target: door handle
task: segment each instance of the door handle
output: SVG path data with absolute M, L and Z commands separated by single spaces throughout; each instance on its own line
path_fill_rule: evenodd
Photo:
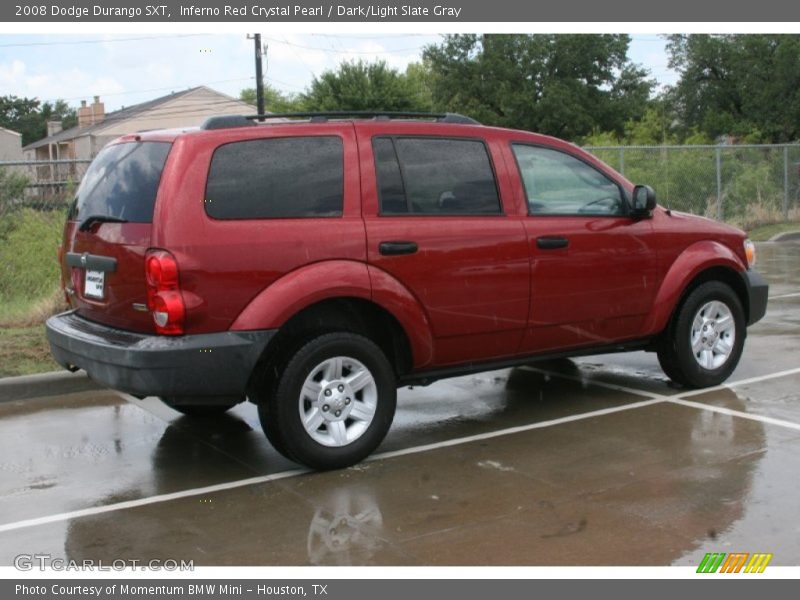
M 567 238 L 555 236 L 544 236 L 536 238 L 536 244 L 539 249 L 547 250 L 565 248 L 569 246 L 569 241 Z
M 418 249 L 417 243 L 410 241 L 384 241 L 379 244 L 379 251 L 381 255 L 389 256 L 394 255 L 404 255 L 416 253 Z

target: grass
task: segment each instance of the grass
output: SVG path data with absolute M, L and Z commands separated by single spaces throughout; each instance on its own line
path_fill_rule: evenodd
M 779 223 L 760 226 L 752 228 L 748 233 L 749 237 L 754 241 L 766 241 L 777 234 L 789 231 L 800 231 L 800 221 L 790 221 L 792 222 Z
M 60 308 L 59 281 L 59 269 L 57 261 L 57 249 L 60 244 L 65 215 L 59 211 L 36 211 L 32 209 L 22 209 L 3 216 L 0 222 L 0 327 L 9 327 L 31 325 L 41 321 Z
M 22 209 L 0 216 L 0 377 L 37 373 L 56 370 L 60 368 L 51 358 L 44 330 L 43 323 L 46 318 L 64 307 L 59 288 L 59 273 L 57 261 L 57 249 L 60 242 L 64 219 L 63 213 L 58 211 L 37 211 L 30 209 Z
M 0 328 L 0 377 L 5 377 L 59 370 L 62 369 L 51 357 L 43 325 L 40 324 L 26 327 Z

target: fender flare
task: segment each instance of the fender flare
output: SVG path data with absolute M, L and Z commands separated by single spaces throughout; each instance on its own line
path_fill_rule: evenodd
M 716 241 L 705 240 L 696 242 L 685 249 L 672 264 L 663 279 L 660 287 L 653 302 L 653 308 L 643 327 L 644 331 L 648 334 L 658 334 L 666 327 L 686 288 L 700 273 L 710 268 L 721 267 L 727 268 L 737 273 L 741 273 L 746 270 L 740 259 L 730 248 Z
M 277 329 L 293 316 L 306 307 L 323 300 L 340 297 L 353 297 L 371 300 L 371 287 L 366 265 L 360 262 L 345 260 L 332 260 L 307 265 L 286 274 L 270 284 L 252 299 L 231 325 L 230 330 L 244 330 Z
M 392 314 L 398 321 L 408 337 L 412 352 L 412 362 L 415 369 L 426 366 L 432 362 L 434 357 L 434 341 L 430 321 L 420 302 L 416 298 L 401 282 L 387 272 L 371 265 L 367 267 L 372 287 L 372 300 Z
M 425 366 L 433 360 L 433 337 L 428 317 L 417 300 L 406 287 L 386 272 L 361 262 L 348 260 L 330 260 L 307 265 L 286 274 L 266 287 L 249 302 L 229 328 L 234 331 L 278 329 L 293 316 L 304 309 L 321 301 L 338 298 L 355 298 L 370 301 L 387 311 L 397 320 L 407 336 L 411 349 L 414 369 Z

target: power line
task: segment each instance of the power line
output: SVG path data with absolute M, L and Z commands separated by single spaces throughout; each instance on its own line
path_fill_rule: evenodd
M 215 34 L 204 34 L 179 34 L 122 38 L 97 39 L 54 42 L 40 42 L 0 44 L 1 48 L 22 47 L 47 46 L 59 46 L 123 42 L 137 41 L 159 39 L 182 38 L 204 36 L 213 35 Z
M 340 34 L 311 33 L 310 36 L 340 39 L 373 40 L 376 39 L 384 40 L 389 39 L 399 39 L 409 37 L 438 37 L 435 35 L 417 33 L 419 34 L 390 34 L 379 36 L 363 36 L 347 34 L 348 35 Z
M 295 49 L 295 45 L 291 43 L 284 39 L 283 41 L 277 40 L 273 40 L 270 38 L 265 37 L 265 39 L 269 39 L 278 43 L 282 43 L 290 47 L 290 49 L 295 56 L 306 68 L 312 76 L 312 77 L 316 78 L 316 75 L 314 71 L 306 62 Z
M 345 50 L 339 51 L 328 48 L 323 48 L 290 42 L 284 39 L 280 40 L 273 38 L 265 37 L 265 39 L 289 46 L 299 48 L 327 53 L 338 54 L 361 54 L 365 55 L 384 54 L 390 54 L 414 51 L 423 49 L 425 46 L 418 46 L 400 49 L 386 50 L 381 51 L 373 50 L 366 50 L 362 51 L 352 50 Z

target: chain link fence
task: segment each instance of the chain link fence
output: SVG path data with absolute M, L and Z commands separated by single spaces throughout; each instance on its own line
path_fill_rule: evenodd
M 722 220 L 746 229 L 766 224 L 800 219 L 800 144 L 784 145 L 648 146 L 591 147 L 584 148 L 636 183 L 647 184 L 655 189 L 659 204 L 669 208 Z
M 91 161 L 87 160 L 55 160 L 51 161 L 26 161 L 0 162 L 0 219 L 15 211 L 26 208 L 42 211 L 51 211 L 65 209 L 72 198 Z

